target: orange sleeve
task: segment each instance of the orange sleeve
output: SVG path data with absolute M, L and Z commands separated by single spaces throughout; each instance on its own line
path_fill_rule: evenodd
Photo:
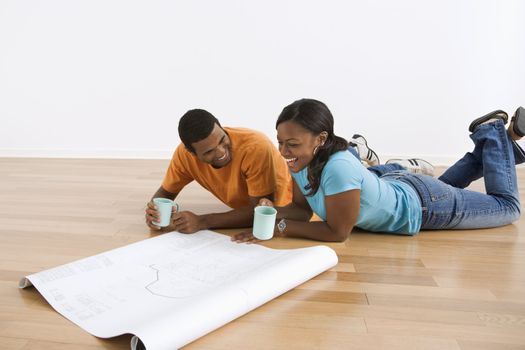
M 246 153 L 244 161 L 242 163 L 242 171 L 245 176 L 248 190 L 248 195 L 252 197 L 258 197 L 271 194 L 276 192 L 276 167 L 271 143 L 264 142 L 263 144 L 256 147 L 251 147 Z
M 182 144 L 180 144 L 175 151 L 162 183 L 162 187 L 167 191 L 177 194 L 189 183 L 193 180 L 188 168 L 190 162 L 187 158 L 188 156 L 187 152 Z

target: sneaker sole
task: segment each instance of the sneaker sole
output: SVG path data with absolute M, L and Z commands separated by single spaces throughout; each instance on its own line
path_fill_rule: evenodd
M 470 132 L 474 132 L 475 129 L 481 124 L 493 118 L 498 118 L 502 120 L 503 120 L 504 124 L 506 124 L 508 120 L 508 114 L 505 112 L 501 110 L 496 110 L 476 119 L 470 124 L 469 129 Z
M 365 137 L 359 134 L 354 134 L 352 137 L 352 139 L 361 138 L 364 140 L 364 145 L 367 147 L 368 151 L 367 158 L 369 159 L 371 158 L 370 155 L 374 155 L 377 160 L 379 166 L 380 163 L 381 165 L 380 159 L 376 153 L 376 152 L 371 149 L 368 145 Z M 349 142 L 349 144 L 354 146 L 355 148 L 357 145 L 355 143 L 351 142 Z
M 519 107 L 516 111 L 514 115 L 511 120 L 513 123 L 513 132 L 517 135 L 521 137 L 525 137 L 525 110 L 523 107 Z

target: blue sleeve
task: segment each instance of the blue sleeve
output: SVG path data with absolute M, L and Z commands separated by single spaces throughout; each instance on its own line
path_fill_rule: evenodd
M 325 195 L 332 195 L 355 189 L 361 189 L 364 177 L 363 175 L 363 171 L 368 171 L 357 159 L 345 158 L 343 159 L 335 159 L 328 162 L 323 170 L 323 175 L 321 181 L 321 185 L 324 191 Z

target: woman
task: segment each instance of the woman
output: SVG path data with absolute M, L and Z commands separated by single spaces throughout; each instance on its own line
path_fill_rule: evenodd
M 310 99 L 301 99 L 284 108 L 277 121 L 276 126 L 280 152 L 287 162 L 294 181 L 293 202 L 285 207 L 277 207 L 278 212 L 275 234 L 279 236 L 300 237 L 323 241 L 346 241 L 354 226 L 373 232 L 386 232 L 412 235 L 426 229 L 469 229 L 494 227 L 509 224 L 520 217 L 520 203 L 517 185 L 515 164 L 525 162 L 525 153 L 515 142 L 525 135 L 525 109 L 519 107 L 507 131 L 505 127 L 508 117 L 504 111 L 495 111 L 473 121 L 469 129 L 475 145 L 474 150 L 466 155 L 450 168 L 438 179 L 429 176 L 398 170 L 375 174 L 367 170 L 356 157 L 349 152 L 346 140 L 333 134 L 333 116 L 324 103 Z M 483 177 L 487 194 L 464 189 L 473 181 Z M 232 239 L 238 242 L 255 241 L 251 233 L 240 233 Z M 309 222 L 313 211 L 324 221 L 318 222 Z M 260 204 L 274 206 L 268 199 L 262 199 Z

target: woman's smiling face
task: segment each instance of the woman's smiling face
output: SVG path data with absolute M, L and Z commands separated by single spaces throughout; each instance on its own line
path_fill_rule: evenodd
M 297 123 L 293 121 L 287 121 L 280 123 L 277 127 L 277 138 L 279 146 L 279 150 L 281 154 L 285 159 L 291 172 L 298 172 L 305 168 L 310 163 L 314 156 L 314 149 L 323 141 L 321 136 L 313 134 Z

